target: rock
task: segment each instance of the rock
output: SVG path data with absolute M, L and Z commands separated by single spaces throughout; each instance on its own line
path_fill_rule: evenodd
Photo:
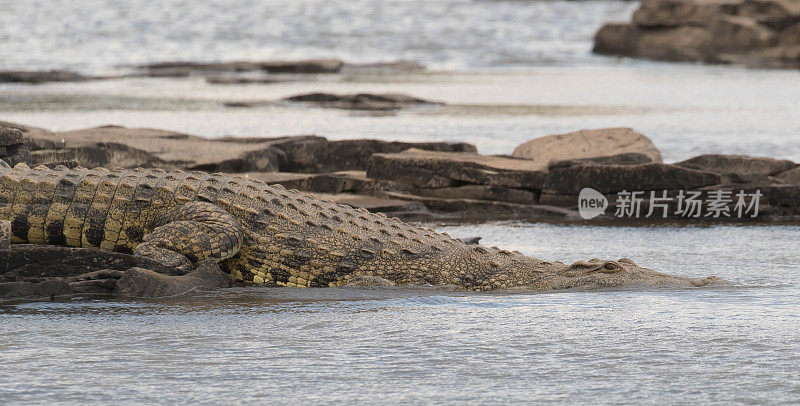
M 387 141 L 363 139 L 328 141 L 321 137 L 312 139 L 288 139 L 284 142 L 277 141 L 273 145 L 286 153 L 287 159 L 286 163 L 281 165 L 281 171 L 315 173 L 357 170 L 365 170 L 368 165 L 371 156 L 378 153 L 396 153 L 413 148 L 424 150 L 451 152 L 474 152 L 478 149 L 472 144 L 463 143 L 429 142 L 416 143 L 406 142 L 391 142 Z
M 712 45 L 717 52 L 744 52 L 756 49 L 763 49 L 769 47 L 775 42 L 776 36 L 775 32 L 761 25 L 753 19 L 737 16 L 723 16 L 716 19 L 711 26 L 712 39 L 713 43 Z
M 796 0 L 645 0 L 635 12 L 631 24 L 612 23 L 602 26 L 595 36 L 594 52 L 601 54 L 621 55 L 660 60 L 683 61 L 695 61 L 711 63 L 733 63 L 762 68 L 800 68 L 800 28 L 793 29 L 794 25 L 800 23 L 800 3 Z
M 111 143 L 97 143 L 74 148 L 53 149 L 44 149 L 31 152 L 30 157 L 27 161 L 33 165 L 43 164 L 49 166 L 64 164 L 69 167 L 76 167 L 75 163 L 79 162 L 81 166 L 88 168 L 103 167 L 125 167 L 129 168 L 136 167 L 156 167 L 168 169 L 174 169 L 180 167 L 179 163 L 164 161 L 149 153 L 123 144 L 110 142 Z
M 608 157 L 628 153 L 642 154 L 648 157 L 651 162 L 662 163 L 661 154 L 652 142 L 645 136 L 629 128 L 607 128 L 594 130 L 585 130 L 564 134 L 541 137 L 533 139 L 516 147 L 513 153 L 514 157 L 531 160 L 542 168 L 546 168 L 550 162 L 573 159 Z
M 60 70 L 52 70 L 48 71 L 0 71 L 0 83 L 6 82 L 17 83 L 42 83 L 49 82 L 84 81 L 90 79 L 90 78 L 75 72 Z
M 415 73 L 425 71 L 426 68 L 422 65 L 411 61 L 396 61 L 392 62 L 362 63 L 345 63 L 343 67 L 343 72 L 349 72 L 353 71 L 357 72 L 378 73 Z
M 775 30 L 782 30 L 796 23 L 800 22 L 800 3 L 796 0 L 745 0 L 742 4 L 739 10 L 739 14 L 745 18 L 751 19 L 755 22 L 763 25 Z
M 563 167 L 586 165 L 629 165 L 651 163 L 653 162 L 651 158 L 644 154 L 640 153 L 623 153 L 614 155 L 588 158 L 571 159 L 556 161 L 551 161 L 548 166 L 548 169 Z
M 0 299 L 6 300 L 11 299 L 34 297 L 37 298 L 50 298 L 54 296 L 69 295 L 72 291 L 70 285 L 63 281 L 53 280 L 34 283 L 24 281 L 0 283 Z
M 396 110 L 413 106 L 430 105 L 441 105 L 442 103 L 416 98 L 408 95 L 400 94 L 370 94 L 366 93 L 341 95 L 328 93 L 308 93 L 289 97 L 282 99 L 282 101 L 311 104 L 321 107 L 354 110 Z
M 218 76 L 206 77 L 206 82 L 210 84 L 222 84 L 226 85 L 241 84 L 268 84 L 285 82 L 287 81 L 269 77 L 240 77 Z M 248 107 L 248 105 L 235 105 L 234 101 L 229 103 L 225 103 L 226 106 L 237 107 Z
M 120 296 L 135 297 L 157 298 L 184 295 L 197 290 L 207 290 L 233 286 L 229 275 L 221 271 L 218 265 L 212 260 L 206 260 L 193 271 L 186 275 L 174 276 L 158 273 L 151 270 L 136 267 L 128 269 L 116 284 L 115 294 Z
M 25 281 L 37 283 L 54 278 L 66 278 L 89 273 L 102 269 L 115 269 L 119 270 L 137 266 L 146 268 L 166 274 L 172 274 L 176 271 L 155 261 L 126 254 L 103 251 L 95 249 L 23 244 L 13 244 L 10 248 L 0 251 L 0 282 Z
M 483 185 L 463 185 L 465 186 L 438 188 L 418 188 L 409 191 L 415 195 L 447 199 L 461 199 L 484 200 L 499 201 L 523 204 L 536 204 L 538 201 L 538 194 L 527 190 L 518 189 L 499 186 Z
M 0 126 L 0 146 L 5 147 L 9 147 L 16 146 L 22 144 L 23 140 L 23 134 L 21 130 L 11 127 L 6 127 Z
M 450 213 L 448 218 L 466 221 L 495 221 L 499 220 L 538 221 L 545 219 L 559 219 L 563 220 L 579 218 L 576 211 L 551 206 L 523 204 L 495 201 L 467 199 L 445 199 L 412 195 L 398 192 L 388 192 L 387 196 L 398 199 L 421 202 L 429 209 L 433 211 Z
M 694 189 L 704 186 L 719 184 L 721 180 L 720 176 L 713 173 L 684 168 L 676 165 L 652 163 L 637 165 L 590 165 L 555 168 L 548 173 L 544 186 L 544 191 L 551 194 L 564 195 L 578 195 L 583 188 L 590 187 L 604 194 L 624 191 L 636 191 Z
M 334 202 L 340 204 L 347 205 L 356 208 L 363 208 L 373 212 L 391 213 L 404 212 L 412 212 L 416 213 L 424 209 L 423 205 L 415 201 L 393 198 L 384 198 L 380 197 L 359 195 L 347 193 L 335 194 L 311 193 L 317 198 Z
M 8 122 L 4 121 L 0 121 L 0 127 L 6 127 L 14 129 L 21 131 L 24 137 L 27 144 L 31 142 L 30 137 L 47 137 L 49 138 L 54 137 L 54 133 L 48 130 L 36 127 L 28 126 L 16 123 Z M 63 142 L 59 143 L 63 146 Z M 52 147 L 48 145 L 47 148 Z
M 721 15 L 736 15 L 740 0 L 732 0 L 691 1 L 683 0 L 642 0 L 640 8 L 635 11 L 632 18 L 633 25 L 643 28 L 669 28 L 683 25 L 704 26 L 710 20 Z
M 35 145 L 31 161 L 37 164 L 48 164 L 59 161 L 78 160 L 85 167 L 103 166 L 124 167 L 156 167 L 166 169 L 184 169 L 229 172 L 233 173 L 278 171 L 293 172 L 333 172 L 349 170 L 365 170 L 370 156 L 374 153 L 387 152 L 397 152 L 410 148 L 417 148 L 447 151 L 475 151 L 474 145 L 463 143 L 430 142 L 421 143 L 390 142 L 378 140 L 351 140 L 329 141 L 323 137 L 313 136 L 229 138 L 211 139 L 164 130 L 115 126 L 103 126 L 86 129 L 55 133 L 38 133 L 26 140 L 26 145 Z
M 367 178 L 365 171 L 343 171 L 337 172 L 316 174 L 285 172 L 254 172 L 242 174 L 246 178 L 264 181 L 270 184 L 279 184 L 288 189 L 295 189 L 303 191 L 332 194 L 345 193 L 372 194 L 381 190 L 395 189 L 394 182 Z
M 797 185 L 800 186 L 800 166 L 795 168 L 775 175 L 776 180 L 777 179 L 782 183 L 793 185 Z
M 473 153 L 462 153 L 427 151 L 412 149 L 400 153 L 392 154 L 373 154 L 367 168 L 367 177 L 390 180 L 419 188 L 441 188 L 458 186 L 467 183 L 534 190 L 541 189 L 545 176 L 546 167 L 530 160 L 480 155 Z
M 255 62 L 241 61 L 215 63 L 211 62 L 187 62 L 181 61 L 149 64 L 137 66 L 142 75 L 153 77 L 174 77 L 187 76 L 193 73 L 212 73 L 261 71 L 271 73 L 302 74 L 314 74 L 337 73 L 342 70 L 343 62 L 337 59 L 311 59 L 309 60 L 285 61 L 259 61 Z
M 787 160 L 782 160 L 767 158 L 736 155 L 704 154 L 675 164 L 676 166 L 714 173 L 726 176 L 731 182 L 748 182 L 785 172 L 798 166 L 794 162 Z

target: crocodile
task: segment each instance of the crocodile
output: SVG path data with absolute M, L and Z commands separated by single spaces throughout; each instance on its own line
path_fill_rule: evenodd
M 42 244 L 101 249 L 148 258 L 185 273 L 211 260 L 236 281 L 246 284 L 300 287 L 319 287 L 370 284 L 450 286 L 468 290 L 483 291 L 514 288 L 548 290 L 580 287 L 647 286 L 702 286 L 715 282 L 715 278 L 692 278 L 669 275 L 636 265 L 631 259 L 582 261 L 570 265 L 542 260 L 494 247 L 471 245 L 430 228 L 406 223 L 379 213 L 337 204 L 308 194 L 240 176 L 155 169 L 54 168 L 20 165 L 0 168 L 0 220 L 11 221 L 11 243 Z

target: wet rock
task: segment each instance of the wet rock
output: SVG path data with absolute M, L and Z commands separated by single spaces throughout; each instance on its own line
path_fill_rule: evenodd
M 513 153 L 514 157 L 531 160 L 542 168 L 546 168 L 550 162 L 577 159 L 607 157 L 630 153 L 642 154 L 648 157 L 650 162 L 662 163 L 661 154 L 652 142 L 645 136 L 629 128 L 605 128 L 607 129 L 585 130 L 570 133 L 547 136 L 533 139 L 516 147 Z
M 581 190 L 587 187 L 592 188 L 602 193 L 616 193 L 624 190 L 635 191 L 695 189 L 700 187 L 719 184 L 722 178 L 717 174 L 690 169 L 674 165 L 655 163 L 636 165 L 590 165 L 555 168 L 548 172 L 544 187 L 544 191 L 551 194 L 562 195 L 578 195 Z
M 166 275 L 147 269 L 135 267 L 128 269 L 116 284 L 114 293 L 118 296 L 156 298 L 184 295 L 194 291 L 215 289 L 232 286 L 232 281 L 229 275 L 221 271 L 218 265 L 210 259 L 201 264 L 193 271 L 185 275 L 177 276 Z
M 343 67 L 343 72 L 352 72 L 383 73 L 415 73 L 425 71 L 425 66 L 411 61 L 395 61 L 393 62 L 361 63 L 345 63 Z
M 442 103 L 421 99 L 407 95 L 401 94 L 371 94 L 367 93 L 351 94 L 311 93 L 293 96 L 282 99 L 283 101 L 309 104 L 321 107 L 351 110 L 397 110 L 403 108 L 426 105 L 441 105 Z
M 268 84 L 286 82 L 286 80 L 282 80 L 271 77 L 240 77 L 218 76 L 206 77 L 206 82 L 210 84 L 221 84 L 225 85 L 246 84 Z M 226 106 L 235 107 L 249 107 L 246 105 L 235 105 L 235 102 L 224 103 Z
M 143 267 L 167 274 L 176 273 L 172 268 L 166 267 L 155 261 L 126 254 L 103 251 L 95 249 L 23 244 L 13 244 L 10 248 L 0 251 L 0 282 L 22 281 L 39 282 L 54 278 L 66 278 L 89 273 L 102 269 L 115 269 L 119 270 L 137 266 Z
M 749 182 L 778 174 L 789 170 L 798 166 L 794 162 L 787 160 L 783 160 L 768 158 L 736 155 L 705 154 L 682 161 L 675 164 L 677 166 L 720 174 L 725 176 L 729 180 L 733 182 Z
M 608 156 L 564 160 L 556 161 L 551 161 L 548 166 L 548 169 L 563 167 L 586 165 L 629 165 L 651 163 L 653 162 L 651 158 L 644 154 L 640 153 L 624 153 Z
M 796 168 L 774 175 L 774 179 L 781 183 L 800 186 L 800 167 L 796 167 Z
M 373 154 L 367 168 L 367 177 L 390 180 L 420 188 L 440 188 L 460 186 L 467 183 L 536 190 L 541 188 L 544 181 L 546 167 L 530 160 L 480 155 L 473 153 L 458 153 L 427 151 L 412 149 L 400 153 L 394 154 Z
M 645 0 L 634 14 L 631 24 L 612 23 L 602 26 L 595 36 L 594 52 L 602 54 L 611 54 L 672 61 L 697 61 L 711 63 L 733 63 L 766 68 L 795 68 L 800 66 L 800 48 L 797 32 L 791 28 L 800 21 L 800 3 L 794 0 Z
M 190 62 L 178 61 L 141 65 L 137 67 L 144 76 L 157 77 L 163 76 L 168 77 L 187 76 L 193 73 L 201 73 L 245 72 L 260 71 L 271 73 L 304 74 L 316 74 L 337 73 L 342 70 L 343 62 L 337 59 L 312 59 L 308 60 L 286 61 L 259 61 L 253 62 L 245 61 L 223 62 L 218 63 L 208 62 Z
M 90 79 L 90 78 L 75 72 L 60 70 L 52 70 L 48 71 L 0 71 L 0 83 L 28 83 L 65 82 L 84 81 Z
M 0 283 L 0 300 L 16 299 L 21 298 L 37 298 L 48 299 L 54 296 L 69 295 L 72 291 L 70 285 L 64 281 L 54 280 L 35 283 L 23 281 Z

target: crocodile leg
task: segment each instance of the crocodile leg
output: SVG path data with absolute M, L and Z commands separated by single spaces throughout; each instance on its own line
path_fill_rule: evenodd
M 207 259 L 211 259 L 218 263 L 237 254 L 242 244 L 243 231 L 237 219 L 217 205 L 204 202 L 190 202 L 174 210 L 170 210 L 171 214 L 157 220 L 153 231 L 145 235 L 141 244 L 136 247 L 134 255 L 150 258 L 188 273 L 197 264 Z

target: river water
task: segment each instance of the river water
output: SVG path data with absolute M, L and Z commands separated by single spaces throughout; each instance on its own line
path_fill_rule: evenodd
M 800 263 L 798 226 L 608 227 L 515 223 L 434 225 L 455 236 L 483 236 L 483 242 L 554 261 L 630 257 L 643 266 L 684 276 L 721 276 L 731 284 L 712 288 L 466 294 L 419 288 L 277 289 L 236 288 L 187 298 L 151 301 L 70 301 L 0 306 L 0 403 L 288 403 L 303 402 L 418 403 L 576 402 L 630 403 L 792 403 L 800 400 Z M 254 1 L 128 1 L 0 1 L 0 69 L 68 68 L 87 73 L 121 73 L 131 64 L 178 59 L 200 60 L 335 57 L 362 63 L 406 58 L 429 66 L 429 72 L 417 74 L 356 74 L 269 85 L 209 85 L 202 79 L 124 79 L 72 84 L 0 85 L 0 119 L 61 130 L 108 124 L 163 128 L 209 136 L 264 136 L 315 133 L 333 138 L 466 141 L 475 143 L 483 153 L 508 153 L 520 143 L 537 136 L 605 126 L 630 126 L 649 136 L 670 162 L 707 152 L 742 153 L 800 160 L 800 72 L 644 62 L 590 55 L 591 36 L 603 21 L 628 19 L 636 3 L 613 1 Z M 377 116 L 283 105 L 251 109 L 225 108 L 223 101 L 278 98 L 307 91 L 396 91 L 447 102 L 447 107 Z

